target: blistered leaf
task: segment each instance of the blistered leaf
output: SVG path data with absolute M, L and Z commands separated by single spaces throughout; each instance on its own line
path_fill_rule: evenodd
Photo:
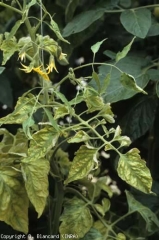
M 92 216 L 88 207 L 86 207 L 85 202 L 75 197 L 71 199 L 67 199 L 65 203 L 64 204 L 64 211 L 60 219 L 62 222 L 60 226 L 60 234 L 75 234 L 77 240 L 83 237 L 89 231 L 92 226 L 93 222 Z M 69 237 L 64 238 L 67 239 L 69 239 Z
M 121 13 L 120 20 L 125 29 L 129 32 L 136 36 L 141 38 L 145 38 L 148 32 L 151 25 L 151 14 L 150 10 L 146 9 L 141 9 L 135 10 L 131 9 L 133 10 L 127 10 Z
M 152 178 L 149 170 L 146 165 L 146 162 L 140 158 L 139 151 L 138 149 L 134 148 L 125 154 L 121 154 L 118 164 L 117 172 L 118 172 L 119 177 L 120 177 L 129 184 L 135 188 L 145 193 L 149 193 L 151 192 L 152 182 Z
M 116 62 L 117 62 L 123 58 L 126 57 L 126 56 L 130 50 L 135 38 L 135 36 L 130 43 L 126 46 L 124 48 L 122 51 L 117 53 L 116 58 Z
M 78 33 L 86 29 L 87 28 L 94 22 L 103 16 L 105 9 L 99 8 L 97 9 L 86 11 L 80 14 L 75 16 L 72 21 L 67 24 L 63 31 L 63 36 L 66 37 L 71 35 L 72 34 Z
M 154 231 L 155 230 L 153 229 L 158 230 L 159 226 L 159 221 L 155 213 L 153 213 L 150 209 L 143 205 L 135 199 L 131 193 L 127 191 L 126 190 L 126 194 L 129 208 L 130 213 L 132 211 L 136 211 L 142 216 L 146 223 L 146 230 L 150 233 Z
M 91 45 L 91 49 L 94 55 L 95 54 L 98 52 L 101 45 L 106 39 L 103 40 L 99 42 L 98 42 L 92 46 Z
M 120 81 L 124 87 L 129 88 L 127 89 L 133 90 L 137 92 L 143 92 L 141 93 L 147 94 L 144 90 L 137 85 L 135 80 L 134 77 L 128 74 L 124 73 L 122 73 L 120 80 Z
M 81 179 L 87 176 L 91 170 L 93 170 L 95 163 L 97 163 L 97 158 L 96 160 L 97 154 L 97 149 L 91 148 L 93 149 L 86 147 L 88 146 L 82 145 L 79 149 L 75 154 L 76 155 L 74 158 L 70 169 L 68 178 L 65 180 L 65 184 L 69 184 L 68 183 L 76 180 Z
M 15 109 L 12 113 L 7 115 L 7 116 L 0 119 L 0 125 L 5 124 L 15 124 L 13 123 L 21 124 L 28 119 L 28 115 L 33 114 L 40 105 L 35 99 L 35 96 L 31 94 L 26 95 L 28 96 L 23 96 L 18 99 Z
M 0 214 L 0 220 L 5 222 L 8 224 L 17 231 L 27 233 L 28 231 L 28 211 L 29 203 L 27 194 L 21 177 L 21 172 L 17 171 L 10 167 L 6 167 L 2 166 L 3 167 L 0 167 Z
M 88 134 L 81 130 L 81 131 L 78 132 L 74 135 L 76 136 L 71 137 L 68 141 L 68 143 L 75 143 L 88 141 L 90 138 Z

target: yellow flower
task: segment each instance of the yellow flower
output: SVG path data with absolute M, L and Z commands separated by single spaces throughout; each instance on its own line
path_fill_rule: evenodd
M 30 66 L 26 66 L 22 64 L 21 64 L 23 67 L 24 68 L 19 70 L 22 70 L 27 73 L 31 73 L 29 72 L 34 71 L 38 73 L 39 75 L 43 77 L 43 79 L 50 81 L 48 80 L 50 80 L 48 74 L 49 73 L 47 73 L 42 69 L 42 65 L 37 67 L 36 68 L 31 66 L 30 64 Z
M 58 72 L 55 65 L 54 57 L 51 55 L 50 54 L 49 64 L 47 68 L 46 67 L 47 73 L 48 74 L 53 71 L 53 69 L 57 70 L 55 71 Z

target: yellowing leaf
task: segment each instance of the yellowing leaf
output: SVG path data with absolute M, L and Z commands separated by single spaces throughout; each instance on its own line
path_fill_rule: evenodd
M 38 214 L 39 218 L 43 212 L 44 209 L 46 204 L 46 200 L 48 195 L 48 175 L 50 167 L 49 166 L 49 162 L 44 158 L 40 158 L 35 156 L 33 157 L 24 158 L 21 162 L 21 166 L 24 182 L 25 180 L 25 185 L 27 192 L 29 198 L 34 207 Z
M 140 158 L 139 151 L 138 149 L 134 148 L 125 154 L 121 154 L 118 164 L 117 172 L 118 172 L 119 177 L 120 177 L 129 184 L 135 188 L 136 188 L 141 191 L 146 193 L 150 193 L 151 192 L 152 182 L 152 178 L 149 170 L 146 166 L 146 162 Z
M 54 114 L 54 119 L 57 119 L 65 116 L 69 114 L 69 110 L 67 106 L 63 105 L 59 106 L 59 107 L 54 109 L 55 115 Z
M 21 173 L 20 172 L 15 170 L 10 167 L 2 167 L 4 166 L 0 167 L 0 220 L 5 222 L 11 226 L 13 228 L 18 231 L 26 233 L 28 232 L 28 211 L 29 203 L 27 194 L 21 177 Z
M 71 199 L 67 199 L 64 205 L 64 211 L 60 219 L 62 222 L 60 226 L 60 234 L 74 234 L 76 235 L 76 239 L 79 239 L 83 237 L 88 232 L 91 227 L 93 223 L 93 221 L 92 216 L 88 207 L 86 207 L 85 202 L 75 197 Z M 70 239 L 66 237 L 65 239 Z
M 13 123 L 22 124 L 26 119 L 27 121 L 28 117 L 31 113 L 33 114 L 40 105 L 35 99 L 35 96 L 31 94 L 26 95 L 28 96 L 23 96 L 18 99 L 15 109 L 12 113 L 7 115 L 7 116 L 0 119 L 0 125 L 5 124 L 15 124 Z
M 114 115 L 111 109 L 110 103 L 106 103 L 108 104 L 104 104 L 103 107 L 102 106 L 100 113 L 99 111 L 99 115 L 103 117 L 106 121 L 110 123 L 114 123 L 115 122 L 114 117 Z
M 81 130 L 81 131 L 78 132 L 74 135 L 76 136 L 71 137 L 68 141 L 68 143 L 75 143 L 88 141 L 90 138 L 88 134 Z
M 30 147 L 28 151 L 28 156 L 21 161 L 21 165 L 23 177 L 28 196 L 31 202 L 35 208 L 38 214 L 38 217 L 40 217 L 45 207 L 46 201 L 46 199 L 48 195 L 48 174 L 50 169 L 50 165 L 48 160 L 45 157 L 52 147 L 54 147 L 59 136 L 59 134 L 54 128 L 49 126 L 44 128 L 40 130 L 31 136 L 33 138 L 30 142 Z
M 97 163 L 96 155 L 97 157 L 97 149 L 92 148 L 87 148 L 87 146 L 83 145 L 82 145 L 76 153 L 76 155 L 74 158 L 70 169 L 68 178 L 65 180 L 65 184 L 69 184 L 68 183 L 76 180 L 81 179 L 88 175 L 91 170 L 93 170 L 95 163 L 96 161 Z
M 98 220 L 94 223 L 93 228 L 94 228 L 98 230 L 102 235 L 102 236 L 106 235 L 107 231 L 107 229 L 105 225 L 104 224 L 103 225 L 104 219 L 102 223 L 100 220 Z

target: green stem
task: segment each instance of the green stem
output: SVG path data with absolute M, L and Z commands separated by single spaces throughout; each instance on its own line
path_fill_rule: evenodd
M 114 65 L 106 63 L 94 62 L 96 63 L 90 63 L 79 66 L 73 69 L 75 71 L 82 68 L 94 65 L 101 65 L 110 66 L 116 68 L 119 72 L 123 73 L 119 68 Z
M 127 10 L 135 11 L 136 10 L 148 8 L 152 8 L 159 7 L 159 4 L 154 4 L 152 5 L 142 6 L 134 8 L 126 9 L 112 10 L 105 10 L 105 13 L 119 13 L 123 12 Z
M 69 78 L 69 75 L 66 76 L 59 82 L 54 86 L 55 92 L 56 90 L 63 82 Z
M 131 215 L 137 211 L 138 210 L 134 210 L 132 211 L 131 211 L 127 213 L 123 216 L 119 218 L 111 224 L 111 227 L 115 226 L 116 224 L 125 218 Z M 143 209 L 144 211 L 144 208 Z
M 24 13 L 22 11 L 13 7 L 1 2 L 0 5 L 1 6 L 9 9 L 18 13 L 22 15 Z

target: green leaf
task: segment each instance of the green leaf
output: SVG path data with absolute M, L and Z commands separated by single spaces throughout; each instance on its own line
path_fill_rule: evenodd
M 122 51 L 123 52 L 118 52 L 116 56 L 116 62 L 117 62 L 123 58 L 126 57 L 126 56 L 130 50 L 133 43 L 136 37 L 134 37 L 130 43 L 126 46 L 124 48 Z
M 111 107 L 110 103 L 108 103 L 104 105 L 101 110 L 98 114 L 98 116 L 99 116 L 103 117 L 106 121 L 110 123 L 114 123 L 115 122 L 114 117 L 114 115 L 111 109 Z
M 64 204 L 64 211 L 60 219 L 62 222 L 60 226 L 60 234 L 75 234 L 76 238 L 76 239 L 80 239 L 89 231 L 92 226 L 93 222 L 92 216 L 88 207 L 87 208 L 85 202 L 75 197 L 71 199 L 67 199 Z M 68 240 L 70 238 L 68 237 L 64 238 Z
M 65 13 L 65 20 L 66 22 L 70 22 L 72 19 L 75 11 L 79 3 L 79 0 L 69 0 L 69 1 L 66 8 Z
M 101 234 L 103 236 L 105 236 L 107 233 L 108 232 L 106 226 L 102 223 L 105 221 L 104 218 L 102 222 L 99 220 L 98 220 L 94 223 L 93 228 L 97 229 Z M 107 223 L 106 224 L 107 226 Z
M 26 95 L 28 96 L 23 95 L 25 96 L 19 97 L 19 98 L 16 105 L 15 109 L 12 113 L 7 115 L 7 116 L 0 119 L 0 125 L 5 124 L 15 124 L 13 123 L 21 124 L 28 119 L 28 115 L 29 116 L 35 112 L 40 105 L 36 100 L 35 96 L 31 94 Z
M 159 70 L 157 69 L 150 69 L 147 71 L 147 75 L 148 74 L 150 79 L 154 81 L 159 81 Z
M 82 13 L 74 17 L 72 21 L 67 24 L 63 31 L 63 36 L 66 37 L 70 36 L 72 34 L 78 33 L 86 29 L 87 28 L 94 22 L 103 16 L 105 9 L 103 8 L 97 8 L 99 9 L 90 10 Z
M 29 203 L 27 194 L 22 180 L 20 171 L 13 169 L 10 167 L 6 166 L 6 167 L 1 165 L 0 168 L 0 200 L 1 198 L 0 205 L 0 221 L 3 221 L 10 225 L 11 227 L 20 232 L 28 233 L 28 211 Z M 7 157 L 5 160 L 7 161 Z
M 15 37 L 14 37 L 9 40 L 5 39 L 7 40 L 3 40 L 2 45 L 1 43 L 0 49 L 3 53 L 3 58 L 2 65 L 5 65 L 6 63 L 18 49 L 17 42 Z M 6 37 L 7 39 L 8 34 L 7 32 Z
M 5 67 L 0 67 L 0 74 L 2 74 L 5 69 Z
M 151 12 L 147 9 L 141 9 L 135 10 L 131 9 L 133 10 L 127 10 L 121 13 L 120 20 L 123 26 L 127 31 L 136 36 L 141 38 L 145 38 L 150 28 L 151 24 Z
M 137 98 L 135 102 L 134 101 L 132 106 L 130 106 L 130 110 L 124 116 L 120 123 L 119 123 L 122 129 L 123 134 L 129 136 L 132 141 L 134 141 L 145 134 L 153 125 L 155 117 L 155 114 L 158 102 L 156 97 L 148 96 L 144 96 Z
M 103 40 L 99 42 L 98 42 L 92 46 L 91 45 L 91 49 L 94 55 L 98 52 L 101 45 L 106 39 Z
M 101 89 L 100 94 L 104 94 L 107 90 L 109 83 L 110 85 L 110 81 L 111 75 L 109 74 L 108 73 L 104 79 L 103 78 Z
M 159 80 L 156 85 L 156 93 L 159 99 Z
M 131 0 L 120 0 L 120 5 L 125 8 L 127 8 L 131 6 Z
M 137 85 L 134 77 L 128 74 L 124 73 L 122 73 L 121 76 L 120 81 L 124 87 L 129 89 L 132 90 L 136 91 L 137 92 L 142 92 L 143 94 L 147 94 L 143 89 L 138 86 Z
M 110 73 L 110 82 L 106 90 L 107 91 L 102 94 L 102 96 L 105 102 L 113 103 L 122 100 L 127 99 L 133 96 L 137 93 L 136 91 L 125 88 L 120 82 L 119 80 L 121 76 L 121 72 L 114 68 L 115 67 L 107 66 L 100 66 L 99 69 L 99 75 L 102 89 L 103 83 L 108 73 L 109 75 Z M 149 80 L 149 75 L 142 71 L 143 66 L 147 65 L 148 61 L 144 58 L 139 56 L 126 56 L 126 57 L 120 60 L 116 65 L 121 71 L 131 75 L 135 78 L 136 82 L 136 83 L 139 87 L 144 88 L 147 84 Z M 92 81 L 88 84 L 91 85 L 94 89 L 98 89 L 94 81 Z
M 74 158 L 70 169 L 68 178 L 65 180 L 65 184 L 69 184 L 68 183 L 76 180 L 81 179 L 85 177 L 89 174 L 91 170 L 93 170 L 95 163 L 97 164 L 97 158 L 96 160 L 97 154 L 97 149 L 91 148 L 86 147 L 88 146 L 82 145 L 79 149 L 75 154 L 76 155 Z
M 14 37 L 17 31 L 24 22 L 26 18 L 26 16 L 27 15 L 23 14 L 22 19 L 16 21 L 15 25 L 14 25 L 6 39 L 9 40 L 13 39 L 11 38 Z
M 39 218 L 43 212 L 46 203 L 46 199 L 48 195 L 48 174 L 50 167 L 49 162 L 45 157 L 52 147 L 54 147 L 56 143 L 59 136 L 59 134 L 54 128 L 49 126 L 44 128 L 32 135 L 32 139 L 33 138 L 30 142 L 30 147 L 28 150 L 28 156 L 21 161 L 21 166 L 24 182 L 25 180 L 25 185 L 29 199 L 35 208 L 38 214 Z
M 154 36 L 155 36 L 159 35 L 159 22 L 154 18 L 152 18 L 152 23 L 147 35 L 147 37 Z
M 146 223 L 146 230 L 150 233 L 154 231 L 154 227 L 156 231 L 157 229 L 158 231 L 159 225 L 159 220 L 157 218 L 156 214 L 152 212 L 149 208 L 146 207 L 136 200 L 130 192 L 126 191 L 126 193 L 129 209 L 130 213 L 132 211 L 136 211 L 142 216 Z
M 109 199 L 105 198 L 104 199 L 103 197 L 102 202 L 103 209 L 105 213 L 110 209 L 110 204 L 111 206 Z
M 126 236 L 122 233 L 118 233 L 117 238 L 117 240 L 126 240 Z
M 89 231 L 89 232 L 86 233 L 84 237 L 79 240 L 103 240 L 103 236 L 102 235 L 97 229 L 93 228 L 92 227 Z
M 149 170 L 146 166 L 146 162 L 140 158 L 139 151 L 138 149 L 134 148 L 125 154 L 121 154 L 120 157 L 118 164 L 117 170 L 119 177 L 135 188 L 145 193 L 151 193 L 152 181 L 151 175 Z
M 76 143 L 88 141 L 91 137 L 86 133 L 83 131 L 81 130 L 74 135 L 76 136 L 71 137 L 68 141 L 68 143 Z
M 105 216 L 105 212 L 103 206 L 99 204 L 94 204 L 95 209 L 103 216 Z

